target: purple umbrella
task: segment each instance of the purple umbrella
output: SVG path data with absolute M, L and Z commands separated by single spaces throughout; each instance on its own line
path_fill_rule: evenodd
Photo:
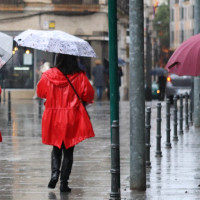
M 187 40 L 185 41 L 178 47 L 170 58 L 166 66 L 164 67 L 171 73 L 176 74 L 182 76 L 182 75 L 199 76 L 200 74 L 200 34 L 198 34 L 196 35 L 191 37 Z

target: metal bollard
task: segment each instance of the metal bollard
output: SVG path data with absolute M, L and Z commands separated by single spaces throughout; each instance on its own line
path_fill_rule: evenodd
M 41 120 L 42 114 L 42 100 L 43 99 L 39 98 L 39 109 L 38 107 L 39 111 L 39 117 Z
M 184 95 L 180 94 L 180 106 L 179 121 L 179 134 L 183 134 L 183 96 Z
M 150 155 L 150 146 L 151 148 L 150 141 L 150 137 L 151 121 L 151 108 L 149 107 L 147 107 L 146 114 L 146 122 L 145 126 L 146 130 L 145 132 L 146 136 L 146 166 L 147 168 L 151 168 Z
M 190 118 L 189 116 L 190 122 L 191 127 L 193 124 L 193 113 L 192 102 L 192 98 L 190 96 Z
M 119 200 L 121 199 L 120 188 L 120 160 L 119 143 L 119 122 L 116 120 L 114 120 L 112 124 L 112 136 L 111 153 L 111 188 L 110 199 Z
M 178 141 L 177 128 L 178 123 L 177 122 L 177 98 L 175 94 L 173 101 L 174 101 L 174 134 L 173 139 L 174 141 Z
M 8 93 L 8 125 L 11 125 L 11 95 L 9 90 Z
M 161 146 L 161 103 L 157 103 L 157 134 L 156 139 L 157 137 L 156 148 L 156 157 L 162 157 Z
M 6 98 L 5 95 L 6 97 L 5 90 L 5 80 L 3 80 L 3 100 L 4 104 L 6 102 Z
M 188 94 L 186 91 L 185 96 L 185 129 L 188 130 L 189 130 L 189 126 L 188 117 L 189 117 L 188 110 Z
M 170 135 L 171 130 L 170 127 L 170 99 L 167 99 L 166 104 L 166 148 L 171 148 Z

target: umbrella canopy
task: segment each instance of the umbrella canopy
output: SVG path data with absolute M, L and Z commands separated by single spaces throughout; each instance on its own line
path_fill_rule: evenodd
M 19 46 L 28 47 L 48 52 L 58 53 L 72 55 L 76 56 L 91 57 L 96 57 L 96 54 L 88 42 L 82 39 L 64 32 L 62 31 L 55 30 L 51 31 L 33 30 L 30 29 L 23 32 L 14 38 L 14 39 L 17 43 Z
M 166 66 L 164 67 L 171 73 L 177 74 L 183 76 L 181 75 L 199 76 L 200 74 L 200 34 L 198 34 L 196 35 L 191 37 L 187 40 L 182 43 L 173 54 L 170 58 Z
M 151 75 L 164 76 L 168 74 L 168 71 L 166 69 L 159 67 L 156 68 L 151 70 Z
M 1 32 L 0 33 L 0 68 L 2 68 L 5 63 L 10 59 L 12 55 L 13 43 L 13 38 L 10 36 Z

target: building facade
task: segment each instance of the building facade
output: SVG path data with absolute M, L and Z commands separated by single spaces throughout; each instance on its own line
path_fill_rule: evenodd
M 55 29 L 64 31 L 87 40 L 93 47 L 97 53 L 98 57 L 103 58 L 101 57 L 107 56 L 108 40 L 108 30 L 107 9 L 106 1 L 101 1 L 101 3 L 95 0 L 76 1 L 76 3 L 69 0 L 42 0 L 8 0 L 6 1 L 0 0 L 0 31 L 4 32 L 14 37 L 21 32 L 27 29 L 33 29 L 46 30 Z M 8 69 L 9 68 L 14 68 L 9 70 L 10 77 L 7 81 L 8 73 L 4 72 L 6 85 L 7 88 L 34 88 L 36 84 L 36 71 L 39 70 L 39 62 L 42 58 L 48 61 L 53 65 L 53 60 L 52 56 L 43 52 L 31 49 L 30 50 L 29 56 L 32 55 L 32 62 L 28 71 L 24 70 L 16 72 L 14 66 L 18 65 L 22 66 L 27 64 L 23 62 L 27 48 L 18 49 L 14 53 L 13 59 L 8 63 L 9 67 L 6 67 L 4 71 Z M 90 77 L 90 67 L 92 63 L 91 59 L 86 59 L 81 62 L 88 66 L 87 70 Z M 22 77 L 21 74 L 28 74 L 23 77 L 24 81 L 13 81 L 18 77 Z M 13 75 L 11 75 L 11 71 L 13 71 Z M 30 80 L 27 83 L 27 78 Z
M 108 26 L 106 18 L 108 14 L 103 10 L 104 4 L 100 5 L 95 1 L 91 0 L 87 1 L 77 1 L 74 4 L 73 1 L 55 0 L 26 0 L 22 1 L 16 0 L 8 0 L 6 1 L 0 0 L 0 19 L 1 23 L 0 27 L 0 31 L 4 32 L 14 37 L 21 32 L 28 29 L 50 30 L 54 29 L 61 30 L 88 40 L 100 57 L 102 52 L 106 52 L 105 50 L 101 52 L 99 47 L 108 41 L 107 34 Z M 4 81 L 5 87 L 11 89 L 25 89 L 32 90 L 35 88 L 38 78 L 37 72 L 40 70 L 40 61 L 45 60 L 49 62 L 52 67 L 53 63 L 53 54 L 47 53 L 33 49 L 23 48 L 18 48 L 14 43 L 13 57 L 1 71 L 1 77 Z M 86 59 L 84 64 L 88 66 L 88 74 L 90 75 L 89 68 L 91 64 L 91 59 Z M 97 18 L 104 22 L 97 25 Z M 31 62 L 27 63 L 26 61 L 29 56 Z
M 0 31 L 10 35 L 14 37 L 25 30 L 29 29 L 48 30 L 56 29 L 75 35 L 88 41 L 94 49 L 99 59 L 103 60 L 108 58 L 108 0 L 0 0 Z M 51 66 L 53 66 L 54 54 L 42 52 L 42 51 L 26 48 L 18 48 L 14 42 L 13 57 L 0 72 L 0 77 L 1 85 L 3 82 L 6 88 L 17 90 L 28 90 L 33 93 L 38 80 L 38 72 L 40 68 L 40 64 L 41 60 L 49 61 Z M 118 1 L 118 14 L 119 50 L 119 54 L 122 59 L 127 60 L 126 45 L 126 31 L 128 24 L 128 0 Z M 81 57 L 82 64 L 85 65 L 87 74 L 90 80 L 92 77 L 91 72 L 94 65 L 94 59 Z
M 194 35 L 194 8 L 195 0 L 170 0 L 170 47 L 172 51 L 176 49 L 183 41 Z

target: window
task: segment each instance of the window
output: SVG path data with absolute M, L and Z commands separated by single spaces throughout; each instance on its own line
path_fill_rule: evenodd
M 174 31 L 171 31 L 171 43 L 175 42 L 174 41 Z
M 184 8 L 182 6 L 181 11 L 181 19 L 184 19 Z
M 184 18 L 186 21 L 188 16 L 187 9 L 188 8 L 184 8 Z
M 33 49 L 25 48 L 20 47 L 22 48 L 16 48 L 14 49 L 12 58 L 9 60 L 5 66 L 1 68 L 0 73 L 0 81 L 1 85 L 4 79 L 5 88 L 9 88 L 28 89 L 33 89 L 34 85 L 34 63 L 33 65 L 34 58 L 33 53 Z
M 193 36 L 195 33 L 194 29 L 191 29 L 193 30 L 191 31 Z
M 171 21 L 174 21 L 174 9 L 172 9 L 171 12 Z
M 185 41 L 184 40 L 184 30 L 181 30 L 181 42 Z
M 192 9 L 192 16 L 193 20 L 195 18 L 194 14 L 195 16 L 195 8 L 193 4 Z

